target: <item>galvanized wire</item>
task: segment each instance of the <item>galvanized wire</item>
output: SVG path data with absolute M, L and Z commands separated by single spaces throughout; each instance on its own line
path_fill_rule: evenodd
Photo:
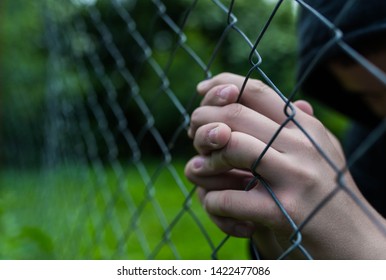
M 196 187 L 188 183 L 179 170 L 179 164 L 191 155 L 183 155 L 186 130 L 189 125 L 191 113 L 198 104 L 195 86 L 200 79 L 210 78 L 230 38 L 244 42 L 247 48 L 245 64 L 248 68 L 239 97 L 239 101 L 250 78 L 257 77 L 271 87 L 283 101 L 283 110 L 287 117 L 251 167 L 251 173 L 254 177 L 244 191 L 248 191 L 258 180 L 266 189 L 294 232 L 289 238 L 291 244 L 279 258 L 284 259 L 299 250 L 307 260 L 314 258 L 302 243 L 302 230 L 329 201 L 342 192 L 350 197 L 386 236 L 386 228 L 377 222 L 372 213 L 345 184 L 343 174 L 386 132 L 386 121 L 382 122 L 357 149 L 344 168 L 339 168 L 336 164 L 296 119 L 296 111 L 291 102 L 295 100 L 304 81 L 324 54 L 333 46 L 337 46 L 361 65 L 386 86 L 386 74 L 368 61 L 343 39 L 343 33 L 338 27 L 339 19 L 345 15 L 355 1 L 348 1 L 335 22 L 331 22 L 320 13 L 302 0 L 288 1 L 309 12 L 332 33 L 331 39 L 321 48 L 290 93 L 280 91 L 280 81 L 272 81 L 264 69 L 264 58 L 258 50 L 278 12 L 286 8 L 283 0 L 275 2 L 269 17 L 260 23 L 263 27 L 256 30 L 253 41 L 239 25 L 236 1 L 207 0 L 177 1 L 181 6 L 180 15 L 170 14 L 170 2 L 161 0 L 135 1 L 114 0 L 110 2 L 99 1 L 102 6 L 86 1 L 70 1 L 58 4 L 47 1 L 45 8 L 45 41 L 48 53 L 45 105 L 44 139 L 42 173 L 63 166 L 76 166 L 70 176 L 77 176 L 90 187 L 78 187 L 76 209 L 70 214 L 72 223 L 59 239 L 63 253 L 57 257 L 76 258 L 124 258 L 131 257 L 152 259 L 163 258 L 187 258 L 182 248 L 191 241 L 175 235 L 187 231 L 195 231 L 206 253 L 194 257 L 218 259 L 232 237 L 216 233 L 203 222 L 202 212 L 196 198 Z M 301 223 L 295 223 L 269 184 L 255 170 L 284 127 L 290 123 L 294 124 L 307 138 L 336 175 L 336 186 Z M 202 42 L 196 42 L 189 25 L 200 2 L 211 2 L 210 8 L 222 15 L 222 29 L 215 44 L 202 53 L 194 47 Z M 186 77 L 184 88 L 177 88 L 175 66 L 182 56 L 187 65 L 178 66 L 183 73 L 188 67 L 195 67 L 197 74 L 194 78 Z M 169 114 L 168 110 L 175 111 L 171 135 L 166 133 L 158 118 L 162 114 Z M 157 35 L 167 42 L 167 55 L 162 58 L 154 49 Z M 139 22 L 135 7 L 146 4 L 149 12 L 143 16 L 147 19 Z M 170 211 L 172 201 L 171 196 L 180 197 L 176 210 Z M 128 173 L 137 175 L 140 181 L 133 183 Z M 189 88 L 188 97 L 182 98 L 181 92 Z M 158 104 L 168 104 L 162 112 Z M 114 30 L 113 26 L 121 26 L 120 31 Z M 109 8 L 107 15 L 101 7 Z M 166 200 L 160 195 L 167 192 Z M 73 243 L 74 238 L 83 241 Z M 221 71 L 233 72 L 227 68 Z M 251 5 L 259 4 L 251 0 Z

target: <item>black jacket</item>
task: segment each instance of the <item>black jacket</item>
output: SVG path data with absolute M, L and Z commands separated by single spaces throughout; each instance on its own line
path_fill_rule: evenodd
M 383 135 L 375 141 L 365 153 L 364 155 L 359 157 L 350 168 L 350 170 L 358 186 L 363 194 L 367 199 L 379 213 L 386 217 L 386 133 L 383 131 Z M 361 144 L 365 142 L 370 135 L 374 131 L 358 124 L 353 124 L 347 133 L 345 143 L 345 151 L 349 161 Z
M 304 0 L 309 6 L 300 7 L 300 13 L 298 22 L 299 54 L 298 80 L 301 84 L 301 88 L 304 93 L 321 101 L 333 108 L 349 116 L 359 122 L 366 125 L 375 125 L 379 120 L 363 103 L 361 99 L 343 89 L 326 67 L 326 61 L 347 55 L 338 44 L 341 40 L 360 53 L 366 52 L 369 47 L 377 47 L 381 39 L 386 46 L 386 1 L 372 0 Z

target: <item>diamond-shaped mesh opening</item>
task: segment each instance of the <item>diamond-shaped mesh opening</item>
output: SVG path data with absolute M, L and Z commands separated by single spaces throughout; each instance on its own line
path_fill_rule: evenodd
M 0 208 L 15 210 L 1 212 L 7 230 L 1 257 L 9 258 L 142 259 L 226 259 L 249 258 L 248 240 L 227 236 L 215 226 L 202 208 L 193 185 L 184 177 L 184 166 L 195 152 L 187 133 L 191 113 L 201 104 L 196 92 L 196 83 L 221 72 L 233 72 L 245 76 L 245 86 L 255 77 L 271 87 L 282 100 L 283 121 L 251 168 L 252 180 L 246 190 L 257 182 L 268 192 L 291 229 L 288 245 L 278 257 L 285 258 L 299 252 L 304 258 L 314 258 L 302 241 L 303 231 L 336 196 L 345 195 L 358 205 L 380 232 L 385 235 L 385 227 L 379 223 L 372 211 L 346 184 L 342 176 L 346 169 L 353 167 L 384 138 L 385 122 L 379 121 L 357 145 L 346 166 L 338 166 L 307 130 L 297 121 L 297 112 L 290 102 L 302 96 L 299 90 L 310 73 L 330 48 L 336 48 L 360 64 L 382 84 L 386 84 L 385 73 L 373 65 L 346 41 L 339 20 L 355 6 L 355 1 L 347 1 L 336 20 L 325 18 L 323 6 L 313 7 L 302 1 L 188 1 L 149 1 L 75 1 L 58 2 L 46 0 L 19 10 L 20 16 L 29 8 L 41 24 L 30 34 L 40 35 L 40 54 L 32 51 L 39 63 L 29 64 L 31 60 L 14 57 L 14 64 L 20 68 L 17 75 L 9 69 L 10 82 L 4 87 L 2 130 L 3 158 L 6 166 L 2 179 L 4 198 Z M 282 201 L 281 193 L 256 171 L 266 153 L 288 126 L 296 126 L 336 177 L 336 186 L 308 213 L 302 213 L 303 220 L 295 220 Z M 320 34 L 328 34 L 326 42 L 316 52 L 295 83 L 296 48 L 295 19 L 301 11 L 318 21 Z M 347 120 L 339 115 L 324 118 L 334 132 L 340 133 Z M 315 113 L 323 118 L 331 113 L 317 107 Z M 25 243 L 34 250 L 21 249 Z M 32 79 L 40 81 L 33 87 Z

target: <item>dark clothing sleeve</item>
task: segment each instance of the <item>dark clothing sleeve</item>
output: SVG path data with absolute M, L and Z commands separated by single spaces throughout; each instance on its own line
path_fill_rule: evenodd
M 382 136 L 361 156 L 350 166 L 351 173 L 357 185 L 364 196 L 380 214 L 386 217 L 386 133 L 384 132 Z M 358 148 L 366 139 L 371 134 L 372 130 L 364 127 L 357 124 L 353 124 L 347 134 L 344 144 L 346 156 L 349 161 Z

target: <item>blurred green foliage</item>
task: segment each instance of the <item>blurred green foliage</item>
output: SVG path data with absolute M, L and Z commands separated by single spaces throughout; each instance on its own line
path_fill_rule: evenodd
M 131 97 L 134 89 L 128 85 L 102 38 L 98 24 L 104 23 L 115 45 L 125 60 L 125 66 L 133 76 L 140 90 L 139 94 L 148 104 L 158 128 L 166 142 L 170 140 L 182 119 L 180 107 L 189 107 L 190 112 L 198 103 L 190 104 L 195 91 L 195 85 L 207 76 L 197 62 L 192 59 L 191 53 L 195 54 L 203 65 L 208 64 L 211 58 L 215 58 L 207 70 L 214 74 L 227 71 L 245 75 L 251 66 L 247 59 L 251 48 L 237 31 L 231 30 L 215 54 L 214 50 L 227 25 L 227 13 L 218 8 L 213 1 L 198 1 L 192 12 L 186 9 L 193 1 L 163 1 L 166 15 L 177 25 L 182 25 L 187 17 L 182 34 L 177 30 L 173 30 L 159 14 L 158 8 L 149 1 L 117 1 L 115 6 L 109 1 L 71 1 L 64 3 L 50 0 L 29 2 L 8 0 L 4 2 L 1 29 L 3 48 L 1 64 L 3 76 L 2 89 L 2 140 L 5 147 L 3 158 L 9 164 L 15 161 L 14 154 L 18 152 L 16 146 L 25 148 L 23 159 L 29 159 L 26 164 L 34 164 L 41 161 L 40 155 L 44 144 L 44 132 L 51 90 L 46 86 L 52 72 L 62 80 L 54 81 L 56 88 L 65 87 L 65 92 L 59 89 L 60 95 L 68 100 L 74 108 L 87 105 L 86 97 L 93 90 L 101 104 L 106 103 L 107 90 L 101 78 L 94 71 L 95 66 L 89 62 L 90 55 L 97 54 L 104 66 L 104 72 L 113 84 L 117 102 L 125 106 L 125 114 L 135 135 L 149 121 Z M 262 68 L 273 82 L 285 93 L 289 93 L 294 83 L 295 53 L 294 13 L 291 5 L 285 2 L 257 49 L 263 59 Z M 272 2 L 235 1 L 234 13 L 238 20 L 237 27 L 244 32 L 253 44 L 273 9 Z M 118 13 L 117 6 L 127 10 L 135 22 L 135 31 L 140 33 L 151 53 L 150 57 L 132 36 L 127 24 Z M 86 63 L 88 79 L 80 78 L 74 55 Z M 164 90 L 165 81 L 153 66 L 156 65 L 168 76 L 169 93 Z M 111 127 L 116 127 L 113 113 L 106 115 Z M 127 156 L 122 139 L 117 139 L 122 155 Z M 189 141 L 186 137 L 179 146 L 186 147 Z M 171 101 L 170 95 L 176 96 L 178 101 Z M 58 30 L 49 31 L 52 26 L 57 26 Z M 151 150 L 152 144 L 142 150 Z M 95 22 L 95 9 L 99 18 Z M 231 1 L 224 1 L 225 8 Z M 79 23 L 84 27 L 80 30 Z
M 1 1 L 0 14 L 0 86 L 0 142 L 2 146 L 0 153 L 0 163 L 18 162 L 18 158 L 23 158 L 25 162 L 37 162 L 31 158 L 36 156 L 34 149 L 40 150 L 42 130 L 41 125 L 44 118 L 43 109 L 45 94 L 46 56 L 43 45 L 43 25 L 40 1 L 7 1 Z
M 117 102 L 124 106 L 124 112 L 134 133 L 138 133 L 149 121 L 133 100 L 132 95 L 139 93 L 151 111 L 156 125 L 167 143 L 182 120 L 180 107 L 188 107 L 188 113 L 198 104 L 198 100 L 191 104 L 196 84 L 207 76 L 204 69 L 213 74 L 225 71 L 246 75 L 251 66 L 249 59 L 251 47 L 236 30 L 230 30 L 216 53 L 214 51 L 227 25 L 227 13 L 218 8 L 213 1 L 198 1 L 193 10 L 185 10 L 192 2 L 187 0 L 173 1 L 163 1 L 166 15 L 177 25 L 184 25 L 182 35 L 170 27 L 162 17 L 154 4 L 149 1 L 117 1 L 115 6 L 109 1 L 71 1 L 64 3 L 50 0 L 26 2 L 19 0 L 2 2 L 2 13 L 0 31 L 2 41 L 1 64 L 1 134 L 3 163 L 11 164 L 23 157 L 27 165 L 41 162 L 41 158 L 49 99 L 52 94 L 47 86 L 54 66 L 46 63 L 59 60 L 55 74 L 61 81 L 50 81 L 57 87 L 65 87 L 59 93 L 75 107 L 87 107 L 87 97 L 93 90 L 101 104 L 106 103 L 107 89 L 89 61 L 91 55 L 97 54 L 104 66 L 104 74 L 112 81 Z M 257 50 L 262 58 L 261 68 L 275 85 L 286 95 L 290 94 L 294 85 L 296 65 L 295 10 L 291 1 L 284 1 L 258 46 Z M 275 1 L 259 1 L 259 3 L 244 0 L 235 2 L 233 11 L 237 21 L 236 27 L 250 39 L 250 45 L 254 43 L 273 10 Z M 133 92 L 132 85 L 128 85 L 116 61 L 109 52 L 98 28 L 99 22 L 106 26 L 115 46 L 125 60 L 125 66 L 132 75 L 141 92 Z M 331 112 L 327 113 L 315 102 L 317 115 L 339 136 L 345 125 L 344 119 Z M 136 25 L 134 31 L 140 33 L 149 49 L 145 50 L 133 37 L 127 22 L 118 14 L 117 6 L 128 11 Z M 80 77 L 74 55 L 85 62 L 88 78 Z M 122 155 L 126 157 L 131 153 L 125 150 L 123 139 L 117 139 Z M 115 116 L 111 113 L 106 115 L 111 127 L 117 127 Z M 92 17 L 94 6 L 98 12 L 99 20 Z M 186 147 L 189 140 L 183 137 L 180 146 Z M 167 80 L 155 70 L 154 65 L 167 76 Z M 201 66 L 192 58 L 191 53 L 197 56 Z M 16 147 L 23 147 L 22 156 L 14 157 L 21 151 Z M 52 26 L 57 26 L 58 30 L 47 32 Z M 177 96 L 177 101 L 170 100 L 170 95 Z M 210 69 L 200 68 L 210 63 Z M 224 7 L 229 6 L 230 0 L 224 2 Z M 78 23 L 82 23 L 83 28 L 79 30 Z M 150 145 L 142 150 L 152 150 Z M 169 89 L 165 92 L 165 80 Z M 252 76 L 261 79 L 257 74 Z
M 162 207 L 163 215 L 170 224 L 185 204 L 184 196 L 178 189 L 166 169 L 162 171 L 154 187 L 157 191 L 156 196 L 148 200 L 138 221 L 138 229 L 130 231 L 123 243 L 121 239 L 135 214 L 135 206 L 139 206 L 147 196 L 143 180 L 133 166 L 125 168 L 126 178 L 117 178 L 113 170 L 107 170 L 105 176 L 107 185 L 100 185 L 93 169 L 82 166 L 63 166 L 48 171 L 43 175 L 33 170 L 17 174 L 11 170 L 1 170 L 0 178 L 0 259 L 145 259 L 150 252 L 160 244 L 164 237 L 164 229 L 161 225 L 160 218 L 153 205 L 153 201 L 167 207 Z M 163 244 L 156 253 L 155 259 L 174 259 L 173 246 L 177 249 L 180 256 L 185 259 L 196 259 L 209 258 L 212 250 L 204 236 L 191 216 L 185 213 L 170 233 L 171 242 Z M 189 203 L 215 245 L 219 244 L 225 236 L 209 219 L 195 198 Z M 220 259 L 247 259 L 247 241 L 242 239 L 232 239 L 219 253 Z M 132 199 L 132 207 L 127 207 L 127 195 L 116 196 L 106 201 L 106 197 L 117 192 L 121 179 L 130 183 L 130 188 L 126 188 Z M 175 164 L 179 174 L 183 175 L 184 162 Z M 157 162 L 148 162 L 149 170 L 156 168 Z M 121 232 L 116 233 L 117 222 L 122 226 Z M 144 250 L 144 239 L 148 251 Z

